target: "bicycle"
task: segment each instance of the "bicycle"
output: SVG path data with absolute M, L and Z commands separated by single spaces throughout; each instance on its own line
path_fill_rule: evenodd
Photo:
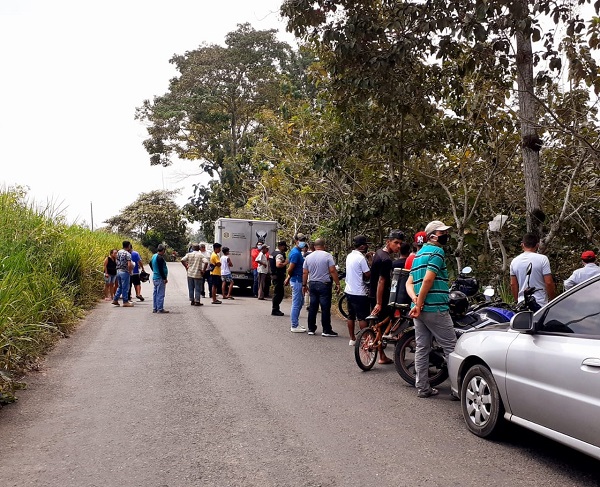
M 394 309 L 392 317 L 388 316 L 380 321 L 378 316 L 371 315 L 366 318 L 368 326 L 359 331 L 356 337 L 356 341 L 354 347 L 355 359 L 359 367 L 364 371 L 368 371 L 375 365 L 380 345 L 384 350 L 388 344 L 395 344 L 403 334 L 404 330 L 412 325 L 412 321 L 408 316 L 410 305 L 394 303 L 390 305 Z

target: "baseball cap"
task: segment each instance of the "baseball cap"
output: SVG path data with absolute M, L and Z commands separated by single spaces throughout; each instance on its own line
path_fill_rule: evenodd
M 295 240 L 298 241 L 306 241 L 306 236 L 302 233 L 297 233 L 295 237 Z
M 422 245 L 426 242 L 427 238 L 427 233 L 423 231 L 422 231 L 415 234 L 414 241 L 417 245 Z
M 354 245 L 355 247 L 359 247 L 363 245 L 367 245 L 367 237 L 363 235 L 358 235 L 353 238 Z
M 286 246 L 287 248 L 287 242 L 284 240 L 280 240 L 279 242 L 278 240 L 277 246 Z
M 391 230 L 387 238 L 389 240 L 390 240 L 396 239 L 405 241 L 405 233 L 400 230 Z
M 592 260 L 596 258 L 596 256 L 594 252 L 590 250 L 586 250 L 588 251 L 584 251 L 581 255 L 581 259 L 584 260 Z
M 426 226 L 425 231 L 426 235 L 430 235 L 434 233 L 436 231 L 443 231 L 448 230 L 452 227 L 444 224 L 443 222 L 439 221 L 432 221 Z

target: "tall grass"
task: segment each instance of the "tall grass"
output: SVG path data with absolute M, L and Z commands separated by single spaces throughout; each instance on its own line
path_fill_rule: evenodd
M 104 259 L 111 248 L 120 248 L 123 238 L 117 235 L 100 232 L 94 232 L 76 225 L 66 225 L 60 215 L 53 215 L 51 209 L 37 209 L 25 201 L 25 193 L 18 189 L 0 190 L 0 404 L 14 400 L 14 390 L 23 385 L 19 379 L 27 369 L 35 365 L 39 359 L 55 342 L 57 338 L 70 332 L 86 310 L 93 306 L 102 295 L 104 285 L 102 269 Z

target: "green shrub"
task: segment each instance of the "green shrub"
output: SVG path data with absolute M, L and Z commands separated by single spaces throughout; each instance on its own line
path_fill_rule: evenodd
M 51 209 L 39 210 L 26 203 L 24 192 L 18 189 L 0 191 L 0 404 L 14 400 L 14 391 L 24 385 L 19 380 L 27 369 L 35 365 L 39 358 L 55 343 L 56 339 L 71 331 L 79 318 L 101 298 L 104 286 L 103 275 L 103 262 L 111 248 L 121 248 L 124 237 L 99 231 L 93 232 L 77 225 L 66 225 L 61 217 L 51 214 Z M 149 257 L 149 251 L 137 246 L 146 262 Z

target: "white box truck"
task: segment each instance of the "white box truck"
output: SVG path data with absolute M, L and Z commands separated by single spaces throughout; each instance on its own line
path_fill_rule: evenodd
M 230 249 L 230 256 L 233 266 L 231 270 L 235 285 L 241 288 L 247 288 L 253 284 L 253 270 L 251 252 L 259 239 L 263 240 L 270 248 L 269 252 L 272 253 L 276 248 L 278 223 L 274 221 L 251 220 L 227 218 L 221 218 L 215 221 L 215 241 Z

